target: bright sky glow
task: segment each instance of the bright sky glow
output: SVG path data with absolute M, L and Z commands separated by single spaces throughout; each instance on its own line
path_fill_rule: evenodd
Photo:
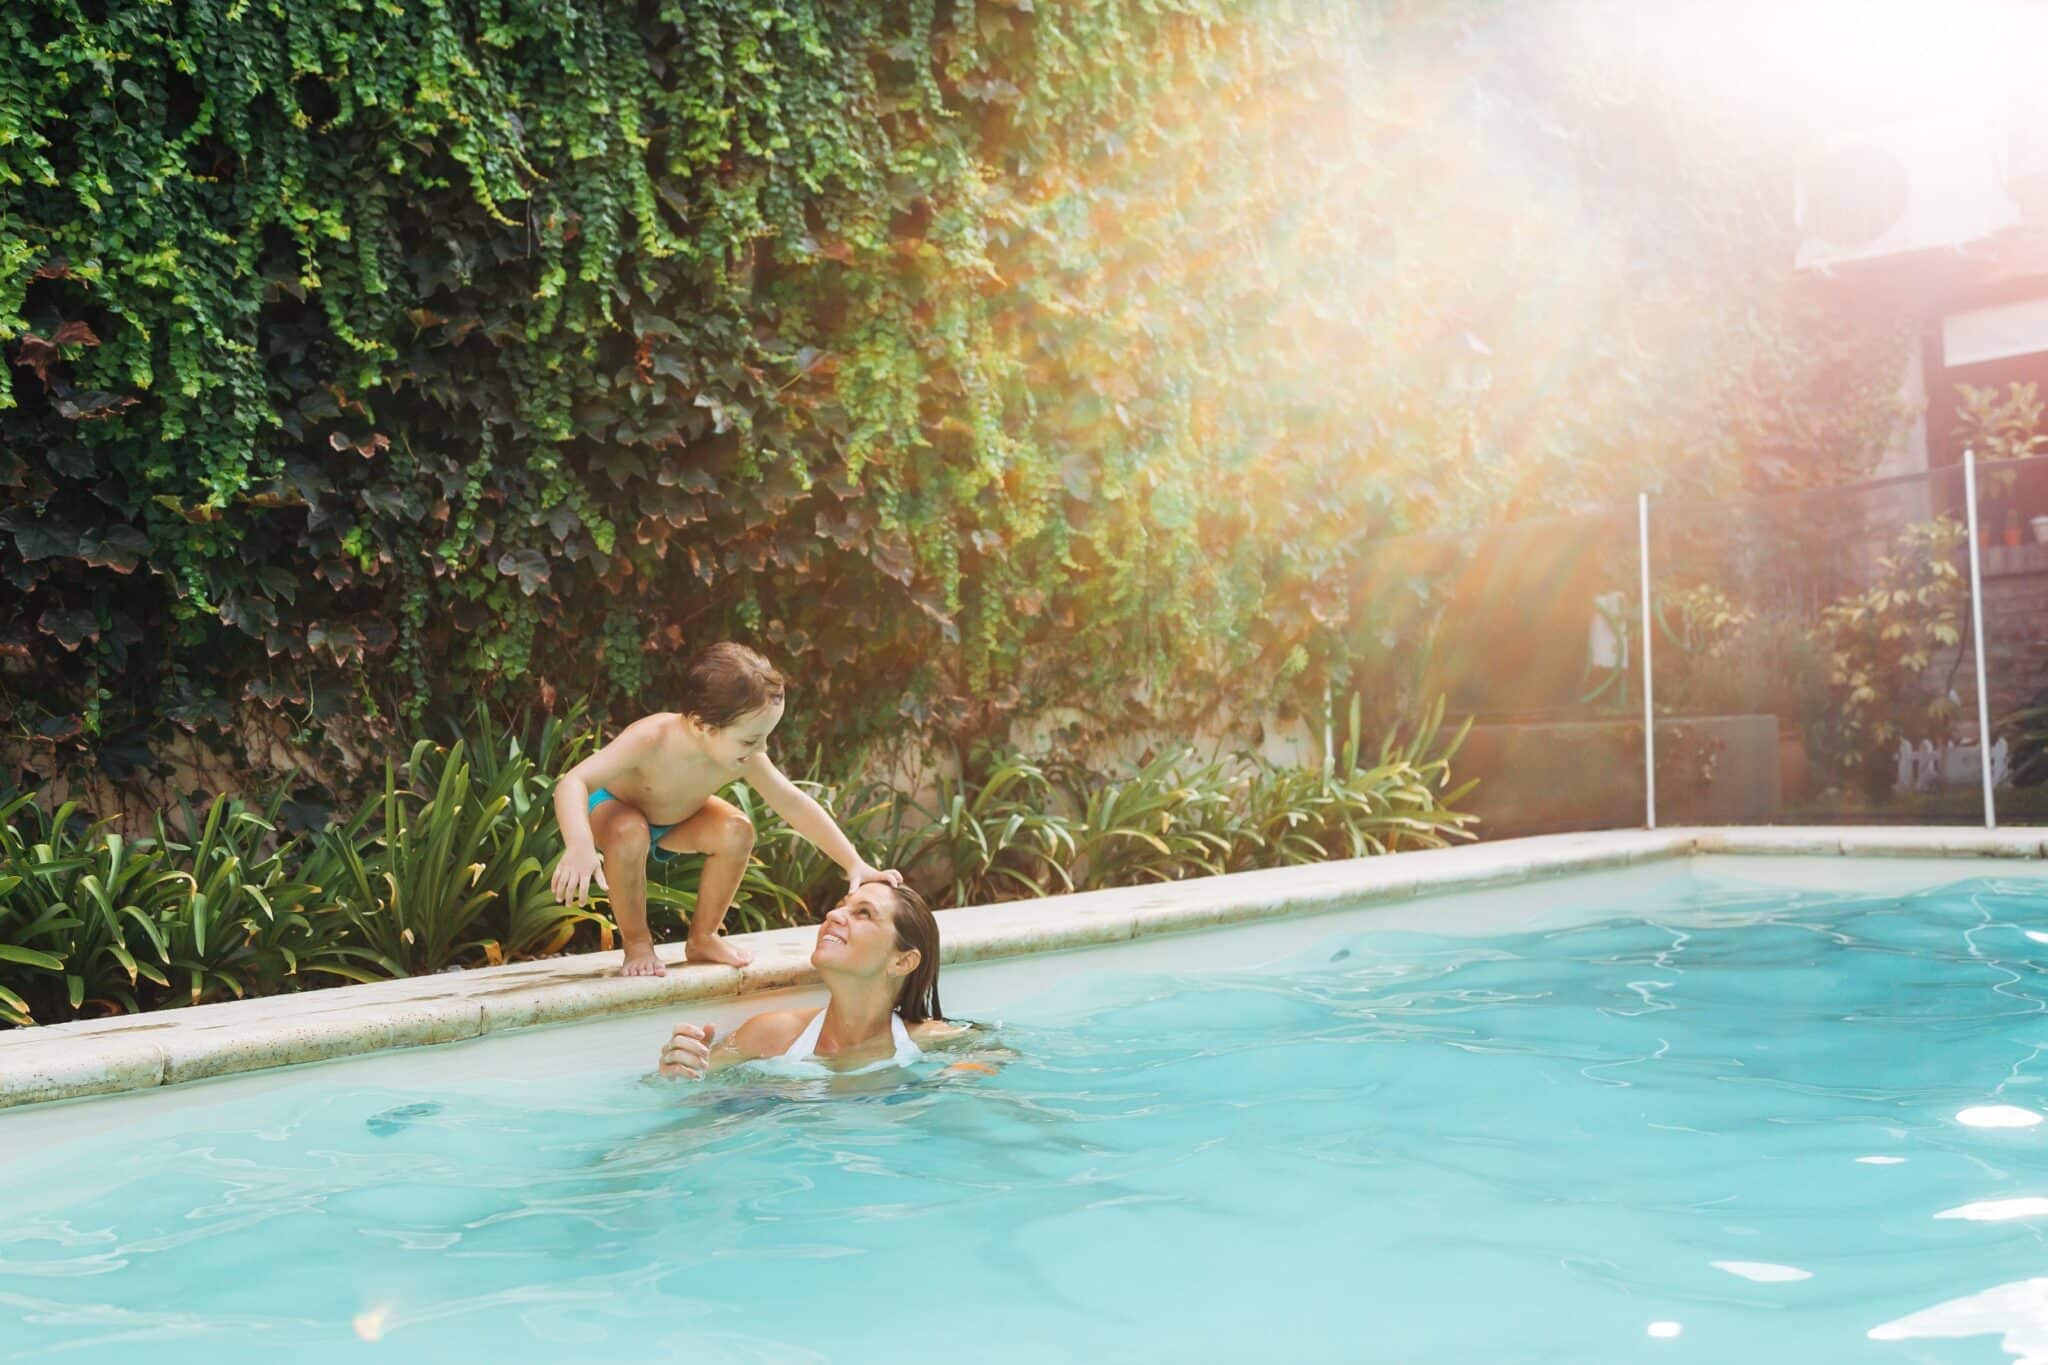
M 1617 81 L 1631 83 L 1622 66 L 1744 112 L 1790 121 L 1809 134 L 1824 135 L 1933 109 L 1965 107 L 2022 93 L 2038 82 L 2038 55 L 2048 41 L 2048 6 L 1973 0 L 1739 0 L 1731 4 L 1598 2 L 1581 14 L 1581 32 L 1590 49 L 1617 68 Z

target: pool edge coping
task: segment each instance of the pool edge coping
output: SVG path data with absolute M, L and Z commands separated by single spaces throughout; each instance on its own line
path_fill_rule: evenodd
M 815 982 L 808 960 L 813 926 L 736 936 L 756 957 L 750 968 L 681 966 L 681 944 L 662 945 L 662 957 L 674 970 L 664 978 L 620 979 L 615 951 L 94 1020 L 0 1032 L 0 1109 L 115 1093 L 391 1049 L 447 1043 L 503 1031 L 761 993 Z M 1948 827 L 1830 826 L 1822 827 L 1714 827 L 1556 834 L 940 911 L 948 964 L 1124 942 L 1153 935 L 1279 918 L 1347 905 L 1371 905 L 1698 855 L 1893 856 L 2044 858 L 2048 829 L 1969 830 Z

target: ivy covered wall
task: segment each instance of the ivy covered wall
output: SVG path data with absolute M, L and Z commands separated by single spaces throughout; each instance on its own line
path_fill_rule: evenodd
M 1389 531 L 1468 524 L 1647 485 L 1732 486 L 1772 459 L 1864 460 L 1881 438 L 1884 358 L 1855 353 L 1786 294 L 1782 166 L 1693 155 L 1686 108 L 1616 107 L 1550 39 L 1538 6 L 1270 0 L 406 0 L 18 0 L 0 11 L 0 708 L 46 762 L 126 770 L 178 729 L 211 735 L 253 709 L 334 744 L 473 697 L 653 710 L 682 654 L 727 635 L 756 641 L 798 679 L 794 736 L 990 732 L 1021 708 L 1076 705 L 1105 728 L 1314 693 L 1379 648 L 1356 598 L 1367 545 Z

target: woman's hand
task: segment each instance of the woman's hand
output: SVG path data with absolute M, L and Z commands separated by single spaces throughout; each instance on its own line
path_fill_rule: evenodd
M 849 894 L 869 882 L 880 881 L 897 888 L 903 885 L 903 877 L 899 871 L 892 869 L 884 870 L 874 868 L 863 860 L 856 862 L 849 872 Z
M 565 905 L 580 905 L 586 898 L 593 877 L 599 888 L 608 892 L 608 885 L 602 867 L 602 855 L 593 847 L 567 849 L 558 862 L 551 879 L 551 887 L 558 901 Z
M 664 1077 L 685 1077 L 692 1080 L 701 1079 L 709 1066 L 710 1047 L 716 1032 L 715 1026 L 684 1024 L 676 1027 L 672 1036 L 664 1046 L 660 1057 L 659 1072 Z

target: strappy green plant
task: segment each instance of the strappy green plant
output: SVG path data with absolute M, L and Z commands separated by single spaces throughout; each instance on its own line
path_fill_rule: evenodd
M 496 894 L 483 916 L 493 932 L 483 942 L 487 962 L 551 955 L 565 949 L 581 926 L 595 926 L 600 940 L 608 943 L 612 924 L 595 909 L 564 906 L 555 898 L 549 881 L 564 842 L 553 808 L 554 782 L 594 746 L 596 737 L 582 722 L 583 708 L 579 702 L 565 717 L 545 716 L 530 744 L 521 736 L 525 726 L 500 727 L 488 707 L 478 703 L 465 733 L 457 735 L 470 757 L 472 786 L 487 791 L 503 789 L 509 799 L 495 830 L 497 840 L 484 882 Z
M 561 722 L 503 728 L 479 711 L 446 749 L 423 739 L 346 822 L 309 837 L 282 836 L 276 820 L 282 797 L 257 807 L 229 795 L 156 821 L 154 837 L 135 842 L 67 805 L 47 814 L 24 792 L 0 799 L 0 1026 L 284 991 L 332 979 L 364 981 L 560 952 L 587 925 L 607 948 L 614 928 L 599 908 L 560 906 L 548 882 L 562 845 L 551 802 L 555 774 L 589 743 Z M 1010 753 L 976 754 L 965 779 L 942 781 L 932 810 L 884 788 L 842 789 L 818 781 L 816 757 L 798 783 L 826 806 L 872 863 L 905 869 L 943 906 L 1447 844 L 1471 836 L 1448 772 L 1463 732 L 1444 740 L 1440 703 L 1412 734 L 1387 736 L 1374 763 L 1361 765 L 1354 739 L 1328 768 L 1278 768 L 1246 755 L 1227 762 L 1175 747 L 1116 780 Z M 728 920 L 736 932 L 807 922 L 841 894 L 844 874 L 740 783 L 723 793 L 756 823 L 756 847 Z M 650 868 L 649 904 L 686 918 L 696 907 L 702 860 L 684 859 Z
M 493 895 L 483 919 L 491 932 L 482 942 L 486 961 L 497 962 L 552 955 L 566 948 L 580 926 L 593 925 L 608 945 L 611 921 L 593 908 L 566 906 L 556 899 L 551 886 L 551 872 L 561 853 L 561 837 L 550 814 L 544 821 L 507 820 L 482 883 Z
M 1250 775 L 1241 797 L 1247 820 L 1227 859 L 1231 870 L 1365 856 L 1416 848 L 1432 848 L 1475 837 L 1469 827 L 1477 818 L 1454 808 L 1476 783 L 1449 788 L 1450 761 L 1462 743 L 1470 721 L 1439 747 L 1445 705 L 1440 698 L 1406 740 L 1392 732 L 1383 740 L 1376 763 L 1362 768 L 1358 759 L 1359 709 L 1353 698 L 1349 739 L 1329 768 L 1261 766 Z
M 724 933 L 753 932 L 803 923 L 808 918 L 806 905 L 798 893 L 772 879 L 759 862 L 750 862 L 724 918 Z M 672 913 L 685 925 L 696 910 L 704 863 L 701 858 L 684 858 L 650 865 L 647 892 L 650 917 L 657 907 Z
M 1078 889 L 1172 880 L 1223 871 L 1232 841 L 1217 829 L 1229 819 L 1230 797 L 1220 763 L 1201 761 L 1191 748 L 1177 746 L 1151 757 L 1129 776 L 1089 786 L 1071 783 L 1068 791 L 1080 812 L 1074 828 L 1074 851 L 1067 870 L 1070 884 Z
M 80 920 L 54 887 L 67 884 L 87 863 L 85 847 L 71 832 L 70 807 L 61 819 L 50 817 L 33 804 L 33 792 L 13 794 L 0 808 L 0 907 L 0 1021 L 14 1026 L 37 1022 L 38 1005 L 44 1018 L 59 1017 L 51 996 L 62 997 L 65 958 Z
M 521 822 L 508 816 L 515 789 L 530 776 L 531 766 L 524 758 L 498 765 L 494 782 L 475 781 L 464 740 L 445 750 L 425 739 L 415 744 L 405 764 L 407 783 L 400 783 L 397 766 L 386 762 L 384 790 L 367 801 L 348 823 L 321 836 L 307 879 L 329 888 L 349 916 L 364 952 L 357 960 L 391 976 L 429 972 L 467 961 L 499 961 L 505 957 L 504 931 L 515 922 L 529 943 L 537 936 L 531 880 L 547 875 L 527 848 Z M 494 925 L 487 912 L 512 891 L 518 900 L 506 919 Z M 565 918 L 589 918 L 589 912 L 561 906 Z
M 306 847 L 300 840 L 278 838 L 276 816 L 281 794 L 260 811 L 231 796 L 216 797 L 201 818 L 187 801 L 180 802 L 186 836 L 175 835 L 158 815 L 155 844 L 171 877 L 184 885 L 187 893 L 161 922 L 172 989 L 166 1003 L 175 1004 L 268 993 L 298 984 L 301 971 L 349 973 L 341 969 L 364 953 L 349 941 L 353 925 L 334 899 L 299 873 Z
M 745 813 L 755 826 L 754 861 L 735 901 L 735 911 L 768 927 L 800 923 L 817 918 L 839 898 L 846 888 L 845 873 L 815 845 L 794 830 L 743 782 L 722 793 Z M 869 789 L 842 789 L 812 778 L 791 777 L 793 782 L 827 809 L 861 854 L 879 868 L 902 865 L 899 798 Z
M 940 777 L 933 810 L 918 808 L 926 822 L 908 837 L 901 859 L 906 868 L 933 862 L 946 876 L 937 893 L 944 904 L 969 904 L 1030 897 L 1074 889 L 1067 867 L 1078 854 L 1072 822 L 1058 812 L 1052 782 L 1040 766 L 1019 754 L 996 761 L 977 783 Z
M 12 1023 L 44 1022 L 91 1013 L 134 1012 L 150 999 L 150 989 L 168 987 L 168 954 L 162 927 L 185 896 L 182 883 L 157 853 L 99 825 L 80 827 L 77 803 L 66 803 L 48 815 L 24 796 L 13 797 L 4 808 L 5 908 L 0 913 L 0 963 L 20 974 L 0 983 L 0 1016 Z
M 551 815 L 553 781 L 597 747 L 599 735 L 586 721 L 587 706 L 579 700 L 563 716 L 543 715 L 536 726 L 529 712 L 516 713 L 507 725 L 488 704 L 478 700 L 464 717 L 442 722 L 447 744 L 464 743 L 475 780 L 489 786 L 499 781 L 508 765 L 528 764 L 527 785 L 512 785 L 512 812 L 524 821 L 538 811 Z

